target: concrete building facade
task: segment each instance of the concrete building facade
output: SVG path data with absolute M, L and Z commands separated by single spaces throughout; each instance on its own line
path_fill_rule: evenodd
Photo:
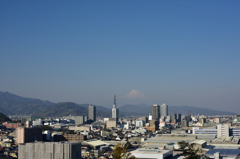
M 160 111 L 161 113 L 161 117 L 165 117 L 168 116 L 168 105 L 167 105 L 164 103 L 163 103 L 160 108 L 161 110 Z
M 176 123 L 177 122 L 176 117 L 176 115 L 172 115 L 174 116 L 170 116 L 171 123 Z
M 217 137 L 221 137 L 221 136 L 225 137 L 229 137 L 229 124 L 218 124 L 217 127 Z
M 210 135 L 214 135 L 218 137 L 228 137 L 232 136 L 236 137 L 240 137 L 240 128 L 229 128 L 229 125 L 227 124 L 221 124 L 217 125 L 217 130 L 216 128 L 200 129 L 199 127 L 195 127 L 191 130 L 193 130 L 193 134 L 201 134 Z
M 64 116 L 63 118 L 67 119 L 71 119 L 74 120 L 76 125 L 80 124 L 84 124 L 85 122 L 85 116 Z
M 21 124 L 24 126 L 26 126 L 26 121 L 32 121 L 32 117 L 30 116 L 22 116 L 21 119 Z
M 79 142 L 45 142 L 47 143 L 42 142 L 39 142 L 35 143 L 31 143 L 21 144 L 19 145 L 18 158 L 21 159 L 81 159 L 81 143 Z
M 211 128 L 207 129 L 201 129 L 198 127 L 193 127 L 192 130 L 193 130 L 193 134 L 201 134 L 212 135 L 216 135 L 217 137 L 217 129 L 213 128 L 209 129 Z
M 229 135 L 231 136 L 240 137 L 240 128 L 230 128 L 229 131 Z
M 69 130 L 80 131 L 85 131 L 90 132 L 91 131 L 91 127 L 89 126 L 69 126 L 68 128 Z
M 88 119 L 94 121 L 96 121 L 96 107 L 92 105 L 89 105 L 88 113 L 89 113 L 88 115 Z
M 111 120 L 107 121 L 106 127 L 108 128 L 112 128 L 112 127 L 116 128 L 117 126 L 117 122 L 114 120 Z
M 137 128 L 142 127 L 146 126 L 145 125 L 145 122 L 143 120 L 139 119 L 137 119 L 136 122 L 136 126 Z
M 175 114 L 177 122 L 181 122 L 181 114 Z
M 155 103 L 152 107 L 152 120 L 159 120 L 160 116 L 160 106 L 156 104 Z
M 38 127 L 31 128 L 21 127 L 17 127 L 17 142 L 18 144 L 37 141 L 42 141 L 42 129 Z
M 201 118 L 203 117 L 199 118 L 199 123 L 203 124 L 206 123 L 206 118 Z

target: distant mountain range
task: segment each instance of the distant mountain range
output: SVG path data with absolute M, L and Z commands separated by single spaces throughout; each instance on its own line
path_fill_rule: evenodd
M 48 117 L 73 115 L 88 115 L 88 108 L 89 104 L 77 104 L 72 102 L 52 103 L 54 102 L 45 101 L 38 99 L 21 97 L 7 92 L 0 92 L 0 112 L 6 115 L 30 115 L 38 117 Z M 206 108 L 200 108 L 188 106 L 169 106 L 169 114 L 173 116 L 174 112 L 184 114 L 189 110 L 191 110 L 192 114 L 209 115 L 233 115 L 236 113 L 214 110 Z M 151 106 L 144 104 L 138 105 L 124 105 L 119 108 L 120 116 L 147 116 L 151 111 Z M 111 117 L 111 108 L 107 108 L 102 106 L 96 106 L 97 116 L 102 117 Z
M 78 104 L 71 102 L 54 103 L 52 102 L 31 98 L 26 98 L 15 95 L 8 92 L 1 92 L 0 90 L 0 112 L 7 115 L 30 115 L 40 117 L 58 116 L 77 115 L 88 115 L 88 108 L 89 104 Z M 96 112 L 98 116 L 103 117 L 110 117 L 111 115 L 111 109 L 100 106 L 96 106 Z
M 187 115 L 187 111 L 190 110 L 192 115 L 228 115 L 235 115 L 236 113 L 224 111 L 210 109 L 206 108 L 202 108 L 190 106 L 170 106 L 169 105 L 168 110 L 169 115 L 174 115 L 174 113 L 178 113 L 180 114 Z M 126 112 L 126 115 L 134 114 L 136 116 L 147 116 L 151 111 L 151 106 L 144 104 L 140 104 L 138 105 L 124 105 L 119 108 L 119 111 L 122 112 Z

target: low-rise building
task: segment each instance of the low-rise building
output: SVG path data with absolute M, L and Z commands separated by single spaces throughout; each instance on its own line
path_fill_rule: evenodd
M 143 158 L 150 159 L 160 159 L 171 158 L 173 154 L 173 150 L 167 150 L 151 149 L 136 149 L 138 150 L 131 151 L 131 154 L 137 158 L 135 159 L 145 159 Z
M 62 118 L 66 119 L 70 119 L 74 120 L 76 125 L 80 124 L 84 124 L 85 122 L 85 116 L 65 116 Z
M 89 126 L 69 126 L 68 128 L 69 130 L 80 131 L 85 131 L 90 132 L 91 131 L 91 127 Z
M 107 122 L 107 128 L 114 128 L 112 127 L 116 128 L 117 127 L 117 123 L 116 120 L 110 120 L 108 121 Z
M 205 155 L 209 158 L 212 159 L 210 158 L 218 159 L 222 158 L 229 159 L 234 159 L 239 158 L 240 153 L 240 149 L 213 149 L 209 150 Z
M 216 135 L 217 137 L 217 129 L 215 128 L 211 128 L 205 129 L 197 127 L 194 127 L 192 128 L 193 134 L 201 134 Z

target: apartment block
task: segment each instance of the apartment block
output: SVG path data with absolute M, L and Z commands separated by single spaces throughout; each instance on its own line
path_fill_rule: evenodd
M 38 142 L 34 143 L 19 144 L 18 158 L 21 159 L 81 159 L 81 143 L 79 142 L 45 142 L 47 143 L 41 142 Z
M 18 144 L 37 141 L 42 141 L 42 129 L 38 127 L 31 128 L 21 127 L 17 127 L 17 142 Z

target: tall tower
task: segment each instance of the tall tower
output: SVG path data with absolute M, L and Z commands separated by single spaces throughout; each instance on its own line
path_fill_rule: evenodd
M 116 107 L 116 95 L 114 95 L 114 99 L 112 100 L 114 100 L 113 105 L 112 114 L 112 118 L 115 118 L 116 120 L 116 122 L 118 122 L 119 116 L 119 111 Z
M 88 119 L 91 120 L 96 121 L 96 107 L 90 104 L 89 107 L 88 112 L 89 116 L 88 114 Z
M 161 114 L 161 117 L 164 117 L 168 116 L 168 104 L 167 106 L 164 102 L 161 106 L 160 110 Z
M 160 106 L 156 104 L 155 103 L 152 107 L 152 119 L 155 120 L 159 120 L 160 116 Z

